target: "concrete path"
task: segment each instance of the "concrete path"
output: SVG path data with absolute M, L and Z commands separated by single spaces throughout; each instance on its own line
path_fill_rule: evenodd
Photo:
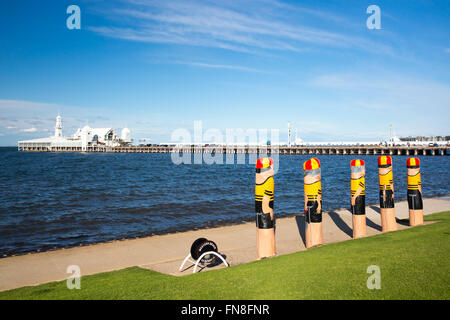
M 204 237 L 214 241 L 231 266 L 256 260 L 255 238 L 256 234 L 254 222 L 244 224 L 164 235 L 132 240 L 126 240 L 33 254 L 4 258 L 0 259 L 0 291 L 55 281 L 65 280 L 70 275 L 66 273 L 68 265 L 79 265 L 82 275 L 86 275 L 121 269 L 133 266 L 137 266 L 172 275 L 186 275 L 192 273 L 192 267 L 179 273 L 178 268 L 189 251 L 191 243 L 199 237 Z M 305 250 L 304 241 L 304 215 L 290 217 L 277 219 L 276 240 L 277 254 L 280 255 Z M 352 230 L 351 213 L 346 209 L 328 212 L 323 215 L 323 236 L 325 244 L 349 240 L 352 236 Z M 381 226 L 379 206 L 367 206 L 367 230 L 368 236 L 377 234 L 381 232 Z M 450 211 L 450 200 L 446 198 L 424 199 L 424 214 L 446 211 Z M 400 219 L 408 218 L 407 202 L 403 201 L 396 204 L 396 216 Z M 399 230 L 408 228 L 407 224 L 399 224 Z M 224 267 L 220 265 L 212 269 Z

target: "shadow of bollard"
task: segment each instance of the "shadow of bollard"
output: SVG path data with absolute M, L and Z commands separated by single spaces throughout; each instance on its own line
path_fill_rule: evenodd
M 328 213 L 328 214 L 333 221 L 339 229 L 351 237 L 353 237 L 353 231 L 351 227 L 341 218 L 339 214 L 334 211 L 332 211 Z
M 304 244 L 306 247 L 306 243 L 305 226 L 305 215 L 296 215 L 295 218 L 300 236 L 301 237 Z

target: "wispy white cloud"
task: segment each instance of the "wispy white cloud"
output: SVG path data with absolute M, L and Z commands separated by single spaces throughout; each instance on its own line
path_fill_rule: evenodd
M 140 125 L 144 124 L 148 124 L 148 121 L 146 120 L 138 120 L 140 121 L 136 121 L 136 124 Z
M 327 74 L 315 77 L 307 84 L 319 91 L 318 95 L 330 97 L 337 96 L 339 103 L 336 107 L 340 112 L 357 115 L 366 114 L 364 118 L 368 126 L 373 122 L 396 122 L 399 133 L 410 134 L 432 134 L 446 127 L 446 122 L 450 114 L 450 84 L 423 78 L 419 78 L 404 74 L 400 75 L 384 72 L 369 72 L 365 74 L 358 73 L 336 74 Z
M 117 8 L 106 13 L 106 17 L 111 19 L 111 26 L 90 26 L 89 29 L 104 36 L 134 41 L 157 43 L 168 43 L 219 48 L 235 51 L 253 53 L 258 50 L 278 50 L 296 52 L 302 52 L 312 45 L 329 47 L 358 49 L 375 53 L 392 54 L 392 49 L 386 45 L 374 42 L 366 38 L 315 28 L 300 24 L 296 21 L 286 21 L 273 15 L 272 12 L 280 9 L 291 10 L 292 5 L 284 5 L 280 2 L 264 1 L 261 5 L 272 10 L 260 10 L 258 5 L 251 7 L 227 7 L 222 3 L 207 1 L 200 2 L 194 1 L 133 1 L 128 1 L 127 6 Z M 316 10 L 298 7 L 297 10 L 314 17 L 320 16 L 323 20 L 328 14 Z
M 447 53 L 450 53 L 450 48 L 446 48 L 443 50 Z
M 0 99 L 0 129 L 4 129 L 1 133 L 3 138 L 0 141 L 1 145 L 14 145 L 19 140 L 27 138 L 41 138 L 52 134 L 58 112 L 62 115 L 63 136 L 72 136 L 78 128 L 88 124 L 92 127 L 110 127 L 119 130 L 128 124 L 134 124 L 129 127 L 132 132 L 132 137 L 137 140 L 144 136 L 146 137 L 151 136 L 153 142 L 160 140 L 166 140 L 172 130 L 171 126 L 179 125 L 179 121 L 175 121 L 168 126 L 167 121 L 168 115 L 163 113 L 159 114 L 152 112 L 151 115 L 139 112 L 124 114 L 115 110 L 95 107 L 88 107 L 72 106 L 56 103 L 51 103 L 21 100 L 14 100 Z
M 71 134 L 75 129 L 87 120 L 81 120 L 78 117 L 89 116 L 88 120 L 93 115 L 89 115 L 89 110 L 84 110 L 78 107 L 68 106 L 56 103 L 51 103 L 21 100 L 14 100 L 0 99 L 0 108 L 2 115 L 0 118 L 0 126 L 9 130 L 5 134 L 9 135 L 32 134 L 45 133 L 50 131 L 54 127 L 56 115 L 62 111 L 67 110 L 71 113 L 64 118 L 65 132 Z M 94 116 L 98 116 L 96 113 Z
M 364 74 L 358 73 L 336 74 L 324 74 L 311 79 L 308 84 L 313 86 L 331 89 L 348 90 L 354 91 L 364 95 L 369 91 L 375 95 L 380 94 L 383 96 L 389 95 L 402 97 L 408 100 L 412 99 L 417 101 L 418 97 L 424 98 L 419 101 L 429 101 L 432 97 L 434 104 L 442 102 L 450 106 L 450 85 L 448 84 L 425 79 L 419 79 L 406 75 L 397 75 L 390 73 L 368 72 Z
M 348 26 L 356 26 L 355 23 L 351 21 L 347 18 L 335 12 L 327 11 L 329 10 L 317 9 L 309 8 L 297 5 L 293 5 L 279 1 L 273 0 L 262 0 L 261 2 L 278 7 L 282 8 L 287 9 L 292 12 L 300 13 L 311 17 L 318 18 L 324 21 L 330 22 L 331 21 L 339 24 L 340 25 L 344 24 Z
M 0 99 L 0 110 L 4 111 L 7 110 L 11 111 L 14 110 L 18 110 L 22 112 L 25 111 L 30 111 L 38 109 L 40 110 L 44 109 L 57 108 L 57 104 L 47 103 L 43 103 L 30 101 L 20 100 L 12 100 Z
M 200 62 L 193 62 L 177 61 L 174 63 L 179 64 L 203 68 L 218 69 L 235 70 L 249 72 L 264 73 L 268 73 L 267 71 L 251 68 L 243 66 L 235 65 L 212 64 L 208 63 Z
M 23 132 L 28 133 L 33 133 L 38 131 L 37 128 L 33 127 L 31 128 L 22 129 L 19 131 Z

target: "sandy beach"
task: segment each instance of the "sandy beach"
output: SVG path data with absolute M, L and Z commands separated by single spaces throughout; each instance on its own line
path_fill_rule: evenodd
M 129 240 L 117 241 L 67 249 L 11 257 L 0 259 L 0 291 L 26 286 L 30 286 L 55 281 L 65 280 L 69 275 L 66 271 L 69 265 L 79 265 L 82 276 L 121 269 L 129 267 L 137 266 L 176 276 L 192 274 L 192 268 L 188 268 L 179 273 L 178 268 L 189 251 L 191 243 L 200 236 L 215 241 L 220 251 L 232 266 L 256 260 L 255 237 L 255 224 L 251 222 L 238 225 L 229 226 Z M 277 255 L 281 255 L 305 250 L 303 229 L 304 223 L 303 214 L 277 219 L 276 226 L 276 241 Z M 323 219 L 323 236 L 325 244 L 333 243 L 352 239 L 352 230 L 351 213 L 346 209 L 324 212 Z M 378 205 L 368 205 L 366 211 L 368 236 L 381 233 L 381 223 Z M 450 199 L 446 198 L 430 198 L 424 199 L 424 214 L 428 214 L 450 210 Z M 396 218 L 401 219 L 408 219 L 408 210 L 406 201 L 396 202 Z M 398 222 L 398 230 L 409 228 L 408 223 Z M 223 264 L 210 269 L 222 268 Z

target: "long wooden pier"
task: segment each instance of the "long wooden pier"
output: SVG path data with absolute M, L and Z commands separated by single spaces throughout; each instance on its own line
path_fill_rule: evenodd
M 367 146 L 361 145 L 359 146 L 311 146 L 279 147 L 269 146 L 265 147 L 257 146 L 205 146 L 201 147 L 195 146 L 185 146 L 181 147 L 167 146 L 133 146 L 119 147 L 89 146 L 86 150 L 82 150 L 81 147 L 60 147 L 38 146 L 27 146 L 18 148 L 19 151 L 28 152 L 90 152 L 113 153 L 170 153 L 175 152 L 180 153 L 227 154 L 251 154 L 260 153 L 288 155 L 409 155 L 422 156 L 449 155 L 450 146 L 436 146 L 432 147 L 428 146 Z
M 260 153 L 290 155 L 432 155 L 450 155 L 448 151 L 450 147 L 427 147 L 413 146 L 409 147 L 391 146 L 313 146 L 291 147 L 269 147 L 247 146 L 243 147 L 239 146 L 227 147 L 170 147 L 153 146 L 149 147 L 115 147 L 112 152 L 127 153 L 169 153 L 173 152 L 186 153 L 206 153 L 210 154 L 221 153 L 225 154 L 229 153 L 234 154 L 249 154 Z

